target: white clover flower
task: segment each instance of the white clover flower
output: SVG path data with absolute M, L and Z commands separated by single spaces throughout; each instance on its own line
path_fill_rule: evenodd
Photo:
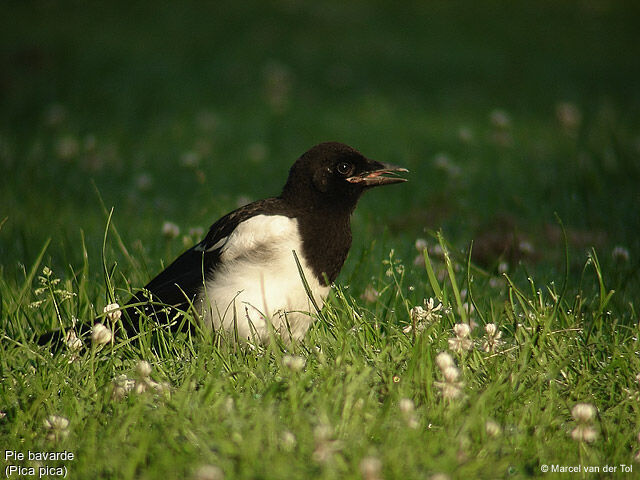
M 136 365 L 135 370 L 137 374 L 138 378 L 133 382 L 133 386 L 130 388 L 137 394 L 142 394 L 148 391 L 154 391 L 158 393 L 164 393 L 169 392 L 170 388 L 167 383 L 159 383 L 153 380 L 150 376 L 152 369 L 151 365 L 146 360 L 140 360 Z
M 336 449 L 332 447 L 334 447 L 333 442 L 323 442 L 317 444 L 315 449 L 312 455 L 312 459 L 317 463 L 323 464 L 329 462 L 333 456 Z
M 61 416 L 55 415 L 51 415 L 45 419 L 43 423 L 44 423 L 45 428 L 52 430 L 65 430 L 68 428 L 69 422 L 66 418 Z
M 190 237 L 199 240 L 203 238 L 204 233 L 204 229 L 201 227 L 193 227 L 189 229 L 188 234 Z
M 468 324 L 464 323 L 456 323 L 453 328 L 454 332 L 456 335 L 456 337 L 460 338 L 460 339 L 469 337 L 470 331 L 470 327 Z
M 51 441 L 57 441 L 62 439 L 68 436 L 68 431 L 69 421 L 64 417 L 56 415 L 51 415 L 45 419 L 43 423 L 46 431 L 47 431 L 46 438 Z
M 462 395 L 463 382 L 459 380 L 460 372 L 454 363 L 450 355 L 446 352 L 442 352 L 436 357 L 436 361 L 442 373 L 444 380 L 443 382 L 434 382 L 435 386 L 439 389 L 443 397 L 448 400 L 452 400 Z
M 413 265 L 416 266 L 424 266 L 425 259 L 423 255 L 424 254 L 418 254 L 414 259 L 413 261 Z
M 146 392 L 150 387 L 150 383 L 148 379 L 142 379 L 142 380 L 134 382 L 134 389 L 133 389 L 136 394 L 140 395 Z
M 579 425 L 571 431 L 571 437 L 576 441 L 581 442 L 590 443 L 594 442 L 597 438 L 598 434 L 594 427 L 587 425 Z
M 502 331 L 498 331 L 497 326 L 493 323 L 489 323 L 485 325 L 486 336 L 483 345 L 483 350 L 488 353 L 493 352 L 504 342 L 501 339 L 502 335 Z
M 297 443 L 297 439 L 294 433 L 288 430 L 284 430 L 281 435 L 280 440 L 282 447 L 285 451 L 292 452 L 295 447 Z
M 448 154 L 444 153 L 440 153 L 436 155 L 433 161 L 436 168 L 441 170 L 447 174 L 451 177 L 458 177 L 461 173 L 461 169 L 451 158 Z
M 456 323 L 453 328 L 456 337 L 448 339 L 449 347 L 452 351 L 460 353 L 468 351 L 473 348 L 473 341 L 469 337 L 471 329 L 469 325 L 465 323 Z
M 427 299 L 429 300 L 424 300 L 423 303 L 425 307 L 425 309 L 430 315 L 435 317 L 436 318 L 440 318 L 440 315 L 435 315 L 435 312 L 439 312 L 442 308 L 442 304 L 438 303 L 439 304 L 435 305 L 435 300 L 432 298 Z
M 427 311 L 424 310 L 422 306 L 415 306 L 410 310 L 410 315 L 413 321 L 419 322 L 425 320 L 427 316 Z
M 143 191 L 149 191 L 153 185 L 153 177 L 149 174 L 145 172 L 139 174 L 135 179 L 135 185 L 138 190 Z
M 511 120 L 507 112 L 503 110 L 499 109 L 494 109 L 490 114 L 490 120 L 493 126 L 500 129 L 508 129 L 511 125 Z
M 407 424 L 408 427 L 412 429 L 417 429 L 420 425 L 419 421 L 418 420 L 414 414 L 407 416 L 406 420 Z
M 332 438 L 333 434 L 333 430 L 330 425 L 324 424 L 319 424 L 314 430 L 314 437 L 316 442 L 316 446 L 312 456 L 313 460 L 318 463 L 326 463 L 330 461 L 335 453 L 340 449 L 340 443 Z
M 474 303 L 464 302 L 462 305 L 462 309 L 470 316 L 474 314 L 475 312 L 475 308 L 473 304 Z M 477 327 L 477 323 L 472 319 L 470 321 L 470 328 L 473 329 Z
M 197 152 L 193 151 L 187 151 L 182 154 L 180 158 L 180 162 L 183 166 L 191 168 L 193 167 L 197 167 L 200 162 L 200 156 Z
M 93 325 L 91 337 L 92 342 L 98 345 L 102 345 L 111 342 L 112 338 L 113 338 L 111 330 L 102 323 L 97 323 Z
M 527 255 L 532 255 L 535 251 L 534 247 L 532 243 L 526 240 L 521 240 L 518 245 L 518 249 L 524 254 Z
M 572 430 L 571 435 L 575 441 L 590 443 L 596 440 L 598 435 L 596 430 L 591 424 L 597 412 L 596 408 L 592 405 L 587 403 L 578 403 L 572 408 L 571 413 L 573 417 L 578 424 L 577 427 Z
M 127 396 L 129 392 L 133 390 L 136 384 L 135 380 L 129 379 L 126 375 L 122 374 L 115 378 L 112 382 L 112 386 L 111 399 L 115 401 L 120 400 Z
M 412 323 L 403 328 L 403 332 L 410 333 L 413 329 L 413 325 L 416 324 L 416 331 L 421 331 L 424 327 L 422 320 L 426 317 L 426 313 L 421 306 L 414 306 L 410 311 L 410 315 Z
M 411 413 L 415 410 L 415 406 L 414 401 L 408 398 L 401 398 L 398 404 L 399 408 L 399 409 L 403 414 L 407 414 Z
M 333 430 L 331 426 L 325 423 L 317 425 L 314 429 L 314 437 L 317 442 L 321 442 L 330 440 L 333 434 Z
M 164 393 L 169 392 L 169 385 L 166 383 L 160 383 L 153 381 L 150 377 L 146 377 L 135 381 L 134 392 L 137 394 L 142 394 L 148 391 L 154 391 L 158 393 Z
M 102 313 L 105 313 L 107 318 L 113 323 L 117 322 L 121 318 L 122 312 L 118 303 L 112 303 L 105 306 Z
M 412 399 L 406 398 L 402 398 L 399 402 L 399 409 L 403 416 L 409 428 L 414 429 L 419 428 L 419 422 L 415 412 L 415 405 Z
M 444 258 L 445 254 L 445 252 L 441 245 L 439 244 L 435 244 L 431 250 L 431 254 L 438 257 L 443 258 Z
M 592 405 L 587 403 L 578 403 L 572 408 L 571 413 L 574 419 L 579 423 L 588 423 L 592 421 L 595 416 L 596 412 L 596 408 Z
M 367 285 L 362 295 L 361 294 L 361 298 L 367 302 L 372 303 L 376 301 L 379 296 L 379 292 L 371 285 Z
M 616 246 L 612 251 L 612 256 L 615 261 L 622 262 L 628 262 L 630 257 L 630 255 L 629 250 L 624 247 L 620 246 Z
M 415 242 L 415 247 L 421 254 L 426 248 L 427 250 L 428 245 L 427 240 L 423 238 L 417 238 Z
M 470 127 L 465 126 L 463 126 L 459 128 L 458 133 L 458 137 L 463 143 L 467 143 L 471 142 L 474 138 L 474 134 Z
M 457 367 L 453 366 L 450 366 L 443 370 L 443 375 L 446 382 L 450 383 L 454 383 L 458 381 L 460 374 L 460 372 Z
M 403 332 L 408 333 L 412 331 L 415 328 L 416 333 L 423 331 L 427 325 L 441 318 L 441 314 L 437 313 L 442 309 L 442 305 L 439 302 L 436 306 L 433 298 L 423 300 L 423 306 L 416 306 L 411 309 L 410 314 L 412 323 L 403 328 Z
M 173 239 L 179 236 L 180 232 L 179 226 L 174 223 L 168 221 L 164 221 L 162 228 L 162 233 L 165 238 L 169 239 Z
M 194 472 L 193 476 L 193 480 L 224 480 L 224 474 L 223 470 L 219 467 L 214 465 L 202 465 Z
M 145 379 L 149 377 L 151 373 L 152 369 L 151 365 L 146 361 L 145 360 L 141 360 L 137 363 L 136 367 L 136 371 L 140 378 Z
M 382 462 L 376 457 L 370 456 L 362 459 L 360 463 L 360 471 L 362 475 L 363 480 L 381 480 L 382 478 L 381 474 L 382 466 Z
M 68 330 L 65 336 L 65 343 L 68 349 L 72 352 L 76 352 L 83 347 L 83 343 L 81 339 L 77 337 L 76 331 L 72 330 Z
M 457 398 L 461 396 L 463 392 L 462 389 L 462 383 L 460 382 L 453 383 L 443 382 L 435 382 L 436 387 L 439 388 L 444 399 L 448 400 L 452 400 Z
M 578 128 L 580 124 L 582 119 L 582 115 L 580 111 L 576 105 L 572 103 L 568 102 L 561 102 L 556 105 L 556 115 L 559 122 L 565 130 L 574 130 Z
M 502 430 L 499 424 L 492 420 L 487 420 L 485 424 L 485 430 L 486 432 L 489 437 L 496 437 L 500 435 L 502 431 Z
M 454 360 L 453 359 L 451 355 L 447 352 L 440 352 L 436 357 L 436 363 L 442 372 L 443 371 L 447 368 L 450 367 L 455 366 Z
M 225 413 L 229 414 L 233 412 L 235 404 L 234 399 L 231 397 L 226 397 L 222 405 L 225 412 Z
M 235 203 L 236 207 L 236 208 L 240 208 L 252 202 L 252 198 L 246 195 L 241 195 L 239 196 L 238 196 Z
M 299 356 L 288 355 L 284 355 L 282 359 L 283 365 L 293 371 L 297 372 L 303 370 L 306 364 L 306 358 Z

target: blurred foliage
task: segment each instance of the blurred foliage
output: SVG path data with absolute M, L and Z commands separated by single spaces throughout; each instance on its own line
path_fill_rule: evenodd
M 126 245 L 139 243 L 156 259 L 166 244 L 157 235 L 164 220 L 176 221 L 185 230 L 204 227 L 237 204 L 278 193 L 291 162 L 311 145 L 328 139 L 352 144 L 369 156 L 409 166 L 412 182 L 394 190 L 368 195 L 355 215 L 354 228 L 361 245 L 387 225 L 392 236 L 409 248 L 415 238 L 442 227 L 461 249 L 475 238 L 479 261 L 492 266 L 506 256 L 517 263 L 523 255 L 512 254 L 516 240 L 529 242 L 537 251 L 533 263 L 551 256 L 551 265 L 560 265 L 564 249 L 553 212 L 562 218 L 581 266 L 588 246 L 609 250 L 619 243 L 638 257 L 640 153 L 640 14 L 638 2 L 586 1 L 561 2 L 404 2 L 318 2 L 296 1 L 250 2 L 2 2 L 0 12 L 0 164 L 5 173 L 0 181 L 0 219 L 9 217 L 0 233 L 0 257 L 30 263 L 48 236 L 53 238 L 52 253 L 64 253 L 65 263 L 79 262 L 78 229 L 86 231 L 89 245 L 99 245 L 106 220 L 96 191 L 114 211 Z

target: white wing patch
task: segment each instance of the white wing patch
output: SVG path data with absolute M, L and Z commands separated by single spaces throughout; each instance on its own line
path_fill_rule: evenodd
M 276 215 L 272 216 L 258 215 L 240 223 L 228 237 L 221 252 L 221 259 L 224 263 L 246 256 L 254 256 L 260 253 L 277 249 L 284 243 L 298 236 L 297 229 L 297 221 L 283 216 Z
M 195 249 L 196 251 L 205 252 L 210 252 L 221 248 L 225 244 L 229 237 L 222 237 L 222 238 L 215 243 L 215 244 L 208 248 L 205 248 L 206 242 L 207 241 L 203 241 L 198 244 Z
M 314 307 L 306 292 L 293 255 L 294 250 L 300 261 L 305 277 L 316 302 L 321 308 L 330 288 L 320 284 L 303 256 L 301 239 L 299 235 L 297 220 L 282 216 L 258 215 L 243 222 L 221 243 L 220 265 L 211 277 L 207 278 L 199 299 L 204 307 L 202 312 L 205 323 L 217 329 L 224 329 L 234 335 L 236 330 L 240 339 L 268 341 L 270 325 L 286 340 L 302 338 L 313 321 Z

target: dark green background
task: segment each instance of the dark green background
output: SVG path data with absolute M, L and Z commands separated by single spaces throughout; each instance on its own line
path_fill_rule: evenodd
M 349 143 L 370 157 L 410 167 L 410 184 L 366 195 L 354 219 L 357 249 L 388 231 L 387 244 L 409 255 L 415 239 L 441 227 L 452 243 L 463 250 L 475 238 L 480 264 L 493 269 L 501 257 L 534 268 L 549 259 L 551 278 L 560 267 L 563 249 L 553 212 L 558 212 L 568 230 L 573 262 L 582 266 L 587 248 L 594 245 L 608 266 L 612 247 L 621 244 L 633 253 L 624 279 L 634 278 L 638 265 L 640 212 L 640 5 L 634 1 L 506 2 L 93 2 L 13 1 L 0 4 L 0 168 L 0 218 L 9 217 L 0 231 L 0 260 L 7 271 L 31 262 L 49 236 L 52 265 L 80 262 L 80 229 L 85 233 L 91 260 L 97 263 L 105 219 L 96 190 L 108 208 L 115 206 L 114 221 L 127 246 L 138 245 L 136 256 L 152 260 L 152 271 L 179 251 L 179 243 L 168 250 L 159 230 L 166 219 L 177 223 L 185 232 L 196 225 L 204 228 L 239 202 L 279 193 L 292 160 L 315 143 L 331 139 Z M 568 101 L 582 114 L 579 127 L 568 133 L 557 120 L 556 107 Z M 528 257 L 502 251 L 523 239 L 533 244 L 536 253 Z M 497 109 L 508 113 L 511 125 L 503 130 L 491 124 L 490 114 Z M 444 153 L 460 172 L 451 176 L 434 161 Z M 69 138 L 78 148 L 69 158 L 60 158 L 59 149 Z M 183 165 L 184 152 L 199 152 L 199 167 Z M 152 181 L 148 189 L 136 188 L 141 175 Z M 460 140 L 461 127 L 473 134 L 470 141 Z

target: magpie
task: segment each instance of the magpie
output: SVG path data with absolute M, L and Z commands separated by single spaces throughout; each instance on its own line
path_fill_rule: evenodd
M 361 195 L 372 187 L 405 182 L 398 174 L 408 169 L 369 159 L 352 147 L 336 142 L 326 142 L 313 147 L 298 158 L 290 169 L 287 181 L 279 196 L 253 202 L 227 214 L 213 224 L 204 239 L 181 255 L 153 279 L 123 307 L 123 326 L 129 335 L 137 335 L 142 321 L 150 319 L 160 326 L 172 326 L 190 324 L 176 320 L 184 312 L 192 310 L 203 326 L 232 334 L 235 339 L 266 343 L 272 331 L 278 333 L 284 341 L 301 340 L 313 322 L 314 314 L 323 304 L 347 257 L 352 241 L 350 218 Z M 53 337 L 46 334 L 40 337 L 40 343 L 48 343 Z

